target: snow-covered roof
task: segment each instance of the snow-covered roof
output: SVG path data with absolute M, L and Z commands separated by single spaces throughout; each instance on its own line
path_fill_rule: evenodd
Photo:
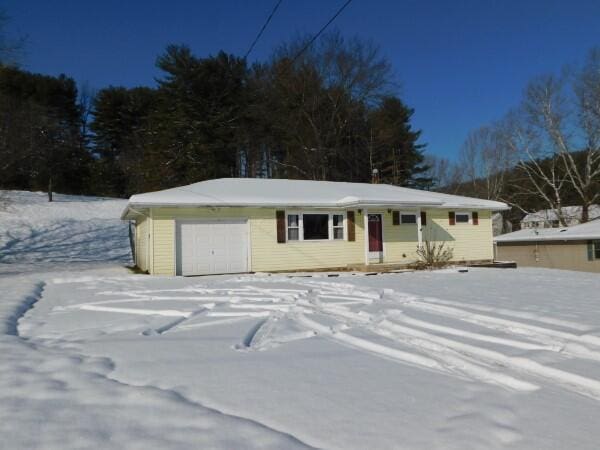
M 412 189 L 384 184 L 377 184 L 319 181 L 299 180 L 244 178 L 224 178 L 204 181 L 185 186 L 155 192 L 133 195 L 130 200 L 121 218 L 127 218 L 134 214 L 134 209 L 165 206 L 179 207 L 192 206 L 213 206 L 217 207 L 240 206 L 269 207 L 323 207 L 334 208 L 380 206 L 450 208 L 499 210 L 508 209 L 506 204 L 499 202 Z
M 593 221 L 571 227 L 557 228 L 523 229 L 518 231 L 494 237 L 495 242 L 501 243 L 505 242 L 552 241 L 593 240 L 600 239 L 600 218 Z
M 551 209 L 546 210 L 542 210 L 527 214 L 521 221 L 523 223 L 531 222 L 550 221 L 559 220 L 555 210 Z M 568 218 L 580 220 L 582 215 L 582 206 L 567 206 L 561 208 L 563 215 Z M 590 220 L 600 217 L 600 205 L 591 205 L 588 212 Z

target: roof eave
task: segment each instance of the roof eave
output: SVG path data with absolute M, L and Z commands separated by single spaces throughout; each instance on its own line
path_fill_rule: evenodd
M 409 201 L 385 201 L 381 200 L 365 201 L 358 200 L 358 201 L 334 203 L 263 203 L 258 202 L 250 203 L 216 203 L 212 204 L 206 203 L 159 202 L 129 203 L 121 215 L 121 219 L 125 220 L 133 218 L 139 215 L 135 208 L 179 208 L 202 207 L 210 208 L 227 207 L 284 208 L 357 208 L 382 207 L 401 207 L 412 208 L 425 207 L 435 209 L 473 209 L 495 211 L 501 211 L 510 209 L 506 204 L 505 206 L 468 204 L 462 205 L 448 205 L 441 202 Z

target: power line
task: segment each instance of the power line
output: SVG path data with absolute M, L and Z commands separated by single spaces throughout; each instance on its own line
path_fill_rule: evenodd
M 300 51 L 295 55 L 291 62 L 292 64 L 308 49 L 325 30 L 341 13 L 351 2 L 353 0 L 347 0 L 342 6 L 326 24 L 318 31 Z
M 246 59 L 253 49 L 255 45 L 258 41 L 274 15 L 282 1 L 283 0 L 279 0 L 276 4 L 265 22 L 254 40 L 247 51 L 244 57 L 244 59 Z

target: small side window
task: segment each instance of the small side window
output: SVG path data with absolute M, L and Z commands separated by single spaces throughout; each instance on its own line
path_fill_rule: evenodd
M 455 215 L 455 219 L 456 223 L 469 223 L 470 219 L 470 215 L 467 213 L 461 213 L 457 212 Z
M 417 219 L 416 214 L 412 213 L 402 213 L 400 216 L 400 223 L 403 224 L 415 224 L 417 223 Z
M 344 238 L 344 216 L 340 214 L 333 214 L 332 216 L 333 228 L 333 239 L 336 240 L 343 240 Z
M 599 260 L 600 260 L 600 240 L 598 240 L 593 242 L 594 250 L 594 259 Z
M 287 237 L 288 241 L 295 241 L 299 240 L 299 215 L 295 214 L 291 214 L 287 216 Z

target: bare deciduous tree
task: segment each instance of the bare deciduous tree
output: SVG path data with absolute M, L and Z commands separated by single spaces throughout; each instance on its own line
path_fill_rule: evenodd
M 568 186 L 576 193 L 582 208 L 581 222 L 589 221 L 588 208 L 600 199 L 600 49 L 592 50 L 583 68 L 559 77 L 550 75 L 537 78 L 527 88 L 519 122 L 512 119 L 510 137 L 507 141 L 520 155 L 519 166 L 527 176 L 534 192 L 545 200 L 549 207 L 555 211 L 562 225 L 566 225 L 561 198 L 564 189 Z
M 525 213 L 532 212 L 527 210 L 522 206 L 520 198 L 527 198 L 536 197 L 541 199 L 547 208 L 555 211 L 562 226 L 567 224 L 562 210 L 562 195 L 567 181 L 559 158 L 548 146 L 544 145 L 542 137 L 536 127 L 531 124 L 532 117 L 522 108 L 510 112 L 498 125 L 499 138 L 503 144 L 516 159 L 517 173 L 521 175 L 523 179 L 514 183 L 515 195 L 510 199 L 503 197 L 498 198 Z M 534 95 L 529 90 L 527 96 Z
M 457 194 L 460 186 L 464 179 L 460 165 L 453 162 L 446 158 L 441 158 L 430 154 L 426 154 L 424 163 L 428 168 L 426 176 L 434 180 L 433 185 L 433 189 L 442 192 Z
M 514 152 L 510 147 L 503 144 L 503 138 L 502 129 L 497 125 L 482 127 L 469 134 L 461 150 L 460 157 L 460 163 L 465 181 L 471 184 L 471 194 L 494 200 L 500 199 L 504 192 L 507 172 L 514 164 Z

